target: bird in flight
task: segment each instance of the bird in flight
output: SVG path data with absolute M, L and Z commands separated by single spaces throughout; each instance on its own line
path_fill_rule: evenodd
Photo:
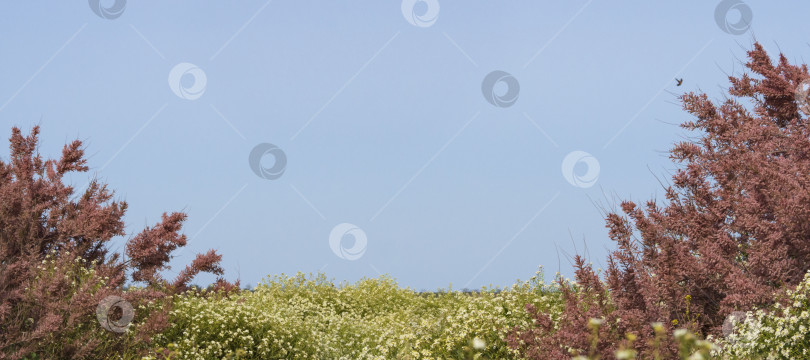
M 682 77 L 681 79 L 677 79 L 677 78 L 675 79 L 677 83 L 676 87 L 677 86 L 681 86 L 683 81 Z

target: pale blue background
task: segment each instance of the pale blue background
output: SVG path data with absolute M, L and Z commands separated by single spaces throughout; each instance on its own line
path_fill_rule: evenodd
M 574 274 L 565 254 L 588 252 L 596 266 L 604 265 L 607 249 L 613 248 L 599 207 L 611 207 L 621 199 L 643 201 L 663 194 L 656 177 L 666 181 L 674 168 L 665 151 L 688 134 L 675 125 L 691 118 L 676 105 L 675 94 L 699 88 L 720 100 L 729 73 L 742 71 L 741 61 L 755 37 L 775 56 L 780 49 L 796 62 L 809 53 L 806 2 L 746 1 L 754 13 L 752 29 L 741 35 L 725 34 L 714 21 L 715 1 L 442 1 L 438 22 L 425 29 L 408 24 L 397 1 L 275 1 L 225 2 L 129 2 L 122 16 L 112 21 L 95 16 L 86 2 L 6 2 L 0 6 L 0 104 L 1 146 L 7 150 L 10 127 L 42 125 L 41 153 L 57 157 L 64 143 L 78 138 L 85 141 L 91 168 L 131 205 L 125 220 L 131 235 L 159 220 L 162 211 L 187 211 L 186 234 L 196 236 L 172 263 L 171 277 L 198 252 L 215 247 L 223 256 L 228 278 L 252 285 L 268 274 L 323 271 L 340 282 L 388 272 L 404 286 L 416 288 L 502 286 L 530 277 L 542 263 L 549 278 L 558 268 L 566 277 Z M 563 178 L 560 167 L 564 156 L 575 149 L 589 152 L 599 160 L 602 169 L 596 186 L 585 189 L 572 186 Z M 480 89 L 483 77 L 494 69 L 509 72 L 521 82 L 520 98 L 514 106 L 499 109 L 485 101 Z M 166 79 L 174 64 L 193 62 L 207 74 L 207 91 L 196 101 L 183 100 L 171 92 Z M 329 230 L 343 222 L 355 224 L 368 234 L 367 252 L 357 261 L 342 260 L 328 248 Z M 289 165 L 280 180 L 259 179 L 247 165 L 250 149 L 266 141 L 285 150 Z M 551 142 L 526 118 L 527 114 L 551 137 Z M 70 180 L 81 189 L 87 181 L 84 175 Z M 405 187 L 375 219 L 371 218 L 407 183 Z M 195 282 L 206 285 L 214 278 L 204 275 Z M 682 87 L 675 87 L 674 76 L 685 78 Z M 604 145 L 633 119 L 608 147 Z M 549 206 L 532 221 L 532 217 L 553 198 Z M 123 239 L 117 239 L 113 248 L 122 250 Z M 478 116 L 453 138 L 477 112 Z M 311 119 L 310 125 L 291 139 Z

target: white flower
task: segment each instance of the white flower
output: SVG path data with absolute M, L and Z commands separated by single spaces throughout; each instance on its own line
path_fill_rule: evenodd
M 486 346 L 485 342 L 481 339 L 477 337 L 475 337 L 472 342 L 473 342 L 473 348 L 477 349 L 478 350 L 483 350 Z

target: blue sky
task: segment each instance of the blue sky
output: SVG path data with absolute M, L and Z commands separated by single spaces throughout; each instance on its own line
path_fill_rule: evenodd
M 545 266 L 547 279 L 557 270 L 570 277 L 573 273 L 567 254 L 586 253 L 598 268 L 613 245 L 608 238 L 602 211 L 625 199 L 642 202 L 663 194 L 656 177 L 666 181 L 675 168 L 665 153 L 674 143 L 690 135 L 676 125 L 690 119 L 676 103 L 675 94 L 700 90 L 719 100 L 728 82 L 725 73 L 741 73 L 745 52 L 756 38 L 774 57 L 781 50 L 794 62 L 810 54 L 805 18 L 810 6 L 801 2 L 727 1 L 729 25 L 737 22 L 747 8 L 753 17 L 749 27 L 723 29 L 714 16 L 721 1 L 615 2 L 600 0 L 487 2 L 447 1 L 248 1 L 211 4 L 191 1 L 125 3 L 122 12 L 114 12 L 115 1 L 4 2 L 0 27 L 0 122 L 5 129 L 0 144 L 6 150 L 11 126 L 42 126 L 40 153 L 55 158 L 68 140 L 83 139 L 92 171 L 68 179 L 80 190 L 93 173 L 105 180 L 130 207 L 125 219 L 131 236 L 159 220 L 163 211 L 185 211 L 190 216 L 183 229 L 191 240 L 172 262 L 171 278 L 198 253 L 214 247 L 222 254 L 227 278 L 254 285 L 267 275 L 322 271 L 339 282 L 390 274 L 403 286 L 419 289 L 507 286 Z M 482 88 L 485 78 L 496 70 L 495 82 Z M 124 237 L 115 239 L 112 248 L 122 250 Z M 196 283 L 208 284 L 214 277 L 199 276 Z

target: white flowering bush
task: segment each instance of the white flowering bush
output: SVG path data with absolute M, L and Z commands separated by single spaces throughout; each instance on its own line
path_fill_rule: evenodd
M 768 312 L 762 309 L 746 313 L 745 320 L 738 322 L 731 333 L 724 339 L 716 341 L 721 347 L 718 353 L 723 359 L 810 359 L 810 312 L 810 302 L 808 298 L 810 291 L 810 272 L 795 289 L 787 291 L 788 305 L 782 305 L 777 302 Z
M 451 358 L 504 359 L 519 357 L 503 340 L 507 331 L 516 326 L 528 326 L 532 320 L 524 309 L 527 302 L 556 317 L 561 310 L 556 285 L 543 284 L 541 270 L 538 275 L 505 289 L 485 288 L 479 292 L 469 293 L 451 290 L 423 293 L 400 287 L 389 277 L 361 280 L 354 284 L 335 285 L 322 274 L 269 277 L 253 290 L 244 290 L 228 295 L 199 296 L 190 292 L 175 296 L 171 314 L 171 327 L 154 339 L 157 351 L 169 350 L 175 359 L 220 359 L 224 358 L 267 359 L 443 359 Z

